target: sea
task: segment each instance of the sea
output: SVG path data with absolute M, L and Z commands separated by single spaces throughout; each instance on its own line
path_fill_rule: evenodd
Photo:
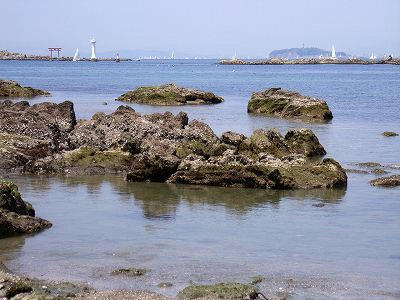
M 400 299 L 400 188 L 382 188 L 370 186 L 369 181 L 377 177 L 370 168 L 357 166 L 361 162 L 378 162 L 389 175 L 400 174 L 400 137 L 383 137 L 382 131 L 400 132 L 400 67 L 395 65 L 219 65 L 217 60 L 143 60 L 123 62 L 0 61 L 0 78 L 15 80 L 21 84 L 50 91 L 53 96 L 32 98 L 29 103 L 73 101 L 78 119 L 87 119 L 97 112 L 111 113 L 120 105 L 129 105 L 142 114 L 170 111 L 175 114 L 181 111 L 188 112 L 189 118 L 207 122 L 218 136 L 229 130 L 249 135 L 258 128 L 268 129 L 274 127 L 284 134 L 292 128 L 308 128 L 314 131 L 329 156 L 335 159 L 345 168 L 369 171 L 365 173 L 348 172 L 348 188 L 289 191 L 279 191 L 149 183 L 126 182 L 119 176 L 72 177 L 7 175 L 18 184 L 23 198 L 32 203 L 38 216 L 50 220 L 54 227 L 34 235 L 0 239 L 0 257 L 12 272 L 41 279 L 85 283 L 97 289 L 111 289 L 148 290 L 171 296 L 190 284 L 212 284 L 220 282 L 249 282 L 252 276 L 259 275 L 265 278 L 257 287 L 267 296 L 296 299 Z M 325 125 L 247 114 L 247 104 L 253 92 L 264 90 L 271 87 L 280 87 L 325 100 L 333 113 L 334 119 Z M 212 92 L 224 98 L 224 102 L 218 105 L 165 107 L 122 103 L 114 100 L 120 95 L 137 87 L 170 83 Z M 141 277 L 129 278 L 109 275 L 115 268 L 144 267 L 150 271 Z M 171 282 L 173 287 L 159 288 L 158 283 Z

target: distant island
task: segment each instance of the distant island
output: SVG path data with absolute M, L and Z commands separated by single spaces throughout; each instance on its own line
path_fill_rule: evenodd
M 296 59 L 301 58 L 314 58 L 322 56 L 323 57 L 330 57 L 331 55 L 331 51 L 329 51 L 322 49 L 313 47 L 303 48 L 293 48 L 287 49 L 273 50 L 269 55 L 270 58 Z M 336 56 L 345 58 L 346 57 L 350 57 L 344 52 L 336 52 Z

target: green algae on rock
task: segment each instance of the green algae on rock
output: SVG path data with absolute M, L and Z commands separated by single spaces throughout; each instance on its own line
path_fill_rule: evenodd
M 51 223 L 45 220 L 35 217 L 35 212 L 31 204 L 25 201 L 23 201 L 16 185 L 10 181 L 0 179 L 0 238 L 8 237 L 28 233 L 32 233 L 40 231 L 51 226 Z
M 166 84 L 158 86 L 140 87 L 135 90 L 126 93 L 115 99 L 118 101 L 132 102 L 137 103 L 155 105 L 162 105 L 166 106 L 173 105 L 202 104 L 215 104 L 223 102 L 223 98 L 217 96 L 210 92 L 205 92 L 193 89 L 182 88 L 174 84 Z
M 178 293 L 177 298 L 180 299 L 196 299 L 201 298 L 224 299 L 242 299 L 258 291 L 253 285 L 244 284 L 240 283 L 219 283 L 214 285 L 191 285 L 185 288 Z
M 333 116 L 326 102 L 322 100 L 300 95 L 299 93 L 292 91 L 284 90 L 280 88 L 270 88 L 270 89 L 260 92 L 253 93 L 247 107 L 248 113 L 254 113 L 290 119 L 297 119 L 305 121 L 318 122 L 325 122 L 331 120 Z
M 12 97 L 29 98 L 42 95 L 43 95 L 47 96 L 51 94 L 49 92 L 29 87 L 23 87 L 16 82 L 11 80 L 4 80 L 0 79 L 0 97 Z
M 264 277 L 260 275 L 257 275 L 250 278 L 250 282 L 253 286 L 254 285 L 261 283 L 264 279 Z

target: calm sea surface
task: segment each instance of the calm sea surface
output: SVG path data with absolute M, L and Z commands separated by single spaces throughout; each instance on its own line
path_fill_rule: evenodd
M 88 177 L 78 178 L 14 176 L 24 198 L 33 204 L 38 215 L 54 223 L 52 228 L 36 235 L 0 240 L 0 254 L 13 272 L 40 278 L 88 282 L 96 288 L 121 289 L 147 289 L 174 296 L 177 291 L 190 283 L 214 283 L 222 281 L 247 282 L 252 275 L 263 275 L 266 279 L 259 287 L 267 295 L 290 295 L 297 299 L 400 298 L 400 190 L 371 187 L 368 182 L 375 175 L 348 173 L 349 181 L 346 190 L 272 191 L 145 183 L 128 183 L 117 177 Z M 306 127 L 313 130 L 328 152 L 327 157 L 333 157 L 346 168 L 356 168 L 355 163 L 371 161 L 382 163 L 390 174 L 400 174 L 400 137 L 386 138 L 380 134 L 384 131 L 400 131 L 400 67 L 387 65 L 221 66 L 212 60 L 150 60 L 135 62 L 58 62 L 0 61 L 0 78 L 17 80 L 20 84 L 52 91 L 52 97 L 37 97 L 32 102 L 73 100 L 78 118 L 89 118 L 97 111 L 112 112 L 121 104 L 113 100 L 123 93 L 139 86 L 174 82 L 180 85 L 211 91 L 225 98 L 225 103 L 211 106 L 159 107 L 131 104 L 140 113 L 187 111 L 191 119 L 199 119 L 209 124 L 218 135 L 229 129 L 249 135 L 254 129 L 275 127 L 283 133 L 292 128 Z M 251 93 L 277 85 L 303 94 L 326 99 L 335 117 L 330 124 L 313 124 L 249 115 L 246 110 Z M 144 267 L 152 270 L 145 276 L 133 279 L 108 276 L 112 270 L 121 267 Z M 159 282 L 172 282 L 174 286 L 165 290 L 156 287 Z M 312 206 L 323 203 L 323 207 Z

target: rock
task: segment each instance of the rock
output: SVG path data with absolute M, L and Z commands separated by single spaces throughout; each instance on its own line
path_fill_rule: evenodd
M 353 169 L 346 169 L 344 170 L 348 173 L 364 174 L 369 174 L 369 172 L 365 170 Z
M 262 114 L 284 118 L 291 119 L 299 119 L 304 121 L 323 122 L 330 121 L 333 117 L 326 102 L 318 99 L 300 95 L 299 93 L 278 88 L 271 88 L 265 91 L 253 93 L 248 105 L 248 112 Z
M 391 176 L 378 178 L 370 181 L 370 184 L 374 186 L 391 187 L 393 187 L 400 186 L 400 175 L 393 175 Z
M 236 283 L 219 283 L 214 285 L 192 285 L 185 288 L 178 293 L 177 298 L 180 299 L 196 299 L 200 298 L 223 299 L 243 299 L 249 295 L 249 294 L 257 292 L 257 290 L 254 286 L 246 284 Z
M 250 282 L 253 286 L 254 285 L 261 283 L 264 279 L 264 277 L 260 275 L 257 275 L 250 278 Z
M 395 132 L 385 131 L 387 132 L 383 132 L 382 135 L 386 137 L 391 137 L 398 136 L 399 134 Z
M 164 283 L 159 283 L 157 286 L 157 287 L 162 288 L 168 288 L 173 286 L 173 284 L 168 282 L 162 282 Z
M 383 175 L 388 173 L 388 172 L 380 168 L 376 168 L 372 170 L 371 173 L 375 175 Z
M 37 89 L 34 89 L 30 87 L 24 87 L 20 86 L 17 82 L 10 80 L 4 80 L 0 79 L 0 97 L 12 97 L 31 98 L 35 96 L 44 95 L 50 95 L 50 93 L 49 92 Z
M 30 203 L 23 201 L 16 185 L 9 181 L 4 180 L 0 180 L 0 238 L 23 234 L 38 232 L 46 228 L 51 227 L 51 223 L 45 220 L 35 217 L 35 211 Z
M 382 167 L 383 166 L 379 163 L 375 162 L 364 162 L 360 163 L 357 163 L 356 166 L 370 168 Z
M 323 203 L 315 203 L 317 204 L 312 204 L 313 207 L 321 208 L 325 206 L 325 204 Z
M 145 104 L 158 105 L 175 105 L 198 104 L 215 104 L 223 102 L 223 98 L 219 97 L 214 94 L 209 92 L 205 92 L 193 89 L 181 88 L 174 84 L 165 84 L 160 86 L 140 87 L 135 90 L 126 93 L 115 99 L 118 101 L 132 102 Z
M 293 129 L 283 136 L 275 129 L 257 130 L 249 137 L 233 132 L 226 132 L 219 138 L 207 124 L 196 120 L 189 122 L 187 114 L 181 112 L 175 115 L 169 112 L 141 115 L 129 106 L 121 106 L 111 114 L 97 113 L 89 120 L 76 121 L 72 103 L 55 104 L 43 103 L 30 107 L 28 103 L 14 103 L 5 102 L 0 107 L 0 169 L 18 171 L 23 173 L 79 175 L 108 174 L 117 173 L 125 175 L 126 179 L 132 181 L 149 181 L 238 187 L 282 189 L 305 189 L 325 187 L 344 187 L 347 183 L 347 175 L 338 163 L 331 159 L 319 160 L 320 156 L 326 153 L 313 132 L 307 129 Z
M 145 275 L 149 270 L 145 269 L 131 268 L 125 269 L 127 268 L 120 268 L 122 269 L 113 270 L 115 271 L 111 272 L 111 275 L 121 275 L 133 277 L 137 277 Z

